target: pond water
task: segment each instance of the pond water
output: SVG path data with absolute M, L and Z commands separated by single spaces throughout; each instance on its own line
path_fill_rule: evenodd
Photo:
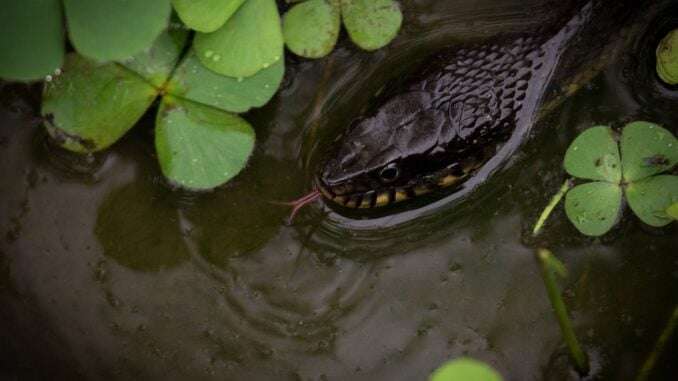
M 577 332 L 591 358 L 593 379 L 633 380 L 678 301 L 678 239 L 676 223 L 662 230 L 646 227 L 626 210 L 619 226 L 599 240 L 580 236 L 559 207 L 538 239 L 530 238 L 531 225 L 565 178 L 560 161 L 569 143 L 580 131 L 597 123 L 618 126 L 636 118 L 657 122 L 678 133 L 678 91 L 662 87 L 653 74 L 652 52 L 662 33 L 678 25 L 678 6 L 673 2 L 597 2 L 583 37 L 574 39 L 546 89 L 545 104 L 518 136 L 460 192 L 371 216 L 344 216 L 318 202 L 302 211 L 291 226 L 285 223 L 289 209 L 271 202 L 290 200 L 306 193 L 325 149 L 386 83 L 407 72 L 442 46 L 489 40 L 506 35 L 535 33 L 568 18 L 584 3 L 529 0 L 403 0 L 404 30 L 392 45 L 374 53 L 359 52 L 344 38 L 331 57 L 313 62 L 290 57 L 284 87 L 269 105 L 246 116 L 257 130 L 257 147 L 246 170 L 226 186 L 201 195 L 171 190 L 164 181 L 154 156 L 151 115 L 108 152 L 79 159 L 52 146 L 38 122 L 39 88 L 5 84 L 0 89 L 0 303 L 0 377 L 12 379 L 187 379 L 244 380 L 422 380 L 444 360 L 466 355 L 489 362 L 509 380 L 575 379 L 533 254 L 536 247 L 549 246 L 568 268 L 571 276 L 562 284 Z M 676 338 L 672 339 L 654 371 L 657 379 L 668 379 L 678 371 Z

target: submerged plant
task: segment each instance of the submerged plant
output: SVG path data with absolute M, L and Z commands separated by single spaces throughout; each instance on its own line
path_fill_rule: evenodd
M 541 269 L 542 275 L 549 299 L 553 308 L 561 330 L 561 333 L 566 344 L 571 358 L 578 372 L 582 375 L 588 374 L 589 370 L 589 363 L 586 353 L 582 350 L 571 323 L 568 312 L 557 284 L 556 276 L 567 277 L 567 270 L 563 264 L 547 249 L 539 249 L 537 254 Z
M 429 381 L 502 381 L 501 375 L 488 365 L 482 362 L 469 358 L 464 357 L 446 362 L 433 372 L 429 377 Z
M 576 178 L 594 181 L 581 184 L 570 189 L 571 181 L 567 182 L 545 210 L 534 229 L 533 234 L 537 234 L 553 208 L 565 193 L 565 210 L 568 218 L 582 234 L 593 236 L 599 236 L 609 231 L 618 221 L 624 197 L 634 213 L 645 223 L 652 226 L 660 227 L 668 224 L 675 219 L 669 215 L 669 207 L 678 201 L 678 176 L 663 173 L 673 168 L 678 162 L 678 141 L 669 131 L 649 122 L 638 121 L 627 124 L 622 131 L 619 145 L 615 132 L 608 126 L 598 126 L 590 128 L 581 133 L 572 143 L 565 154 L 564 165 L 566 172 Z
M 650 379 L 653 370 L 658 359 L 660 358 L 667 347 L 678 326 L 678 305 L 673 310 L 668 322 L 657 340 L 653 349 L 641 368 L 636 380 L 637 381 L 645 381 Z

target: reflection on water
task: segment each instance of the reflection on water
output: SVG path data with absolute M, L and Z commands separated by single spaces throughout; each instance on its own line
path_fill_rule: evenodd
M 111 150 L 82 162 L 45 144 L 44 136 L 27 115 L 35 111 L 30 94 L 3 84 L 0 137 L 0 301 L 0 337 L 12 344 L 0 349 L 0 375 L 114 379 L 421 380 L 443 360 L 465 354 L 490 362 L 511 380 L 568 379 L 562 342 L 531 250 L 546 244 L 567 264 L 572 276 L 563 284 L 577 332 L 594 359 L 594 368 L 603 379 L 632 379 L 678 299 L 677 226 L 651 230 L 627 212 L 618 228 L 600 240 L 579 236 L 558 208 L 538 241 L 528 235 L 532 222 L 563 181 L 560 159 L 570 141 L 587 126 L 641 118 L 656 121 L 676 131 L 678 115 L 668 99 L 676 97 L 674 89 L 660 88 L 647 67 L 637 63 L 635 51 L 646 49 L 655 32 L 629 32 L 619 38 L 634 46 L 612 60 L 611 66 L 571 97 L 547 95 L 562 102 L 512 148 L 517 151 L 469 183 L 468 191 L 376 219 L 355 221 L 317 204 L 302 212 L 292 227 L 283 224 L 289 210 L 274 203 L 304 194 L 323 149 L 389 79 L 411 69 L 427 51 L 462 40 L 483 40 L 502 33 L 532 32 L 541 24 L 555 22 L 581 4 L 536 1 L 416 1 L 405 1 L 406 28 L 393 46 L 373 54 L 363 53 L 344 42 L 327 60 L 292 62 L 282 93 L 267 107 L 247 116 L 257 129 L 258 143 L 252 160 L 243 173 L 225 187 L 202 194 L 187 194 L 167 188 L 153 156 L 152 120 L 146 120 Z M 665 3 L 634 13 L 642 25 L 667 25 L 675 21 L 648 22 Z M 674 343 L 656 371 L 661 375 L 675 374 L 677 366 L 667 359 L 676 353 Z M 566 74 L 555 72 L 554 84 L 569 83 Z M 566 65 L 581 73 L 574 59 Z M 580 62 L 592 62 L 588 54 Z

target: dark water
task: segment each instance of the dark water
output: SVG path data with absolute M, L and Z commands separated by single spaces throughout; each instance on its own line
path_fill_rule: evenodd
M 574 377 L 566 362 L 564 348 L 533 253 L 538 246 L 550 247 L 571 271 L 563 285 L 576 329 L 591 357 L 594 379 L 633 379 L 678 300 L 678 237 L 675 225 L 659 230 L 642 225 L 627 209 L 619 226 L 601 239 L 580 236 L 558 208 L 538 241 L 528 236 L 533 222 L 564 179 L 560 160 L 570 141 L 582 130 L 594 124 L 622 125 L 631 119 L 650 119 L 678 132 L 678 92 L 662 87 L 653 75 L 652 50 L 663 32 L 677 25 L 678 4 L 666 1 L 636 6 L 615 38 L 602 23 L 600 37 L 611 47 L 604 61 L 595 51 L 563 58 L 568 72 L 556 72 L 550 90 L 566 94 L 566 83 L 582 87 L 574 96 L 549 96 L 551 110 L 542 112 L 505 153 L 462 192 L 424 206 L 366 220 L 351 219 L 317 204 L 302 213 L 292 227 L 283 224 L 288 211 L 267 201 L 292 199 L 308 191 L 311 176 L 326 146 L 384 84 L 442 46 L 515 33 L 529 33 L 562 19 L 578 5 L 539 1 L 445 1 L 423 0 L 403 2 L 406 17 L 404 30 L 391 47 L 371 54 L 358 51 L 345 40 L 328 59 L 317 61 L 292 60 L 284 87 L 271 104 L 248 116 L 258 133 L 258 145 L 249 167 L 224 188 L 198 195 L 169 191 L 153 158 L 152 114 L 109 151 L 88 159 L 76 158 L 51 146 L 41 129 L 31 118 L 37 111 L 36 88 L 2 84 L 0 118 L 0 340 L 0 378 L 33 379 L 394 380 L 422 380 L 444 360 L 465 354 L 489 362 L 509 380 L 560 380 Z M 670 379 L 678 372 L 676 339 L 672 339 L 654 374 L 657 379 Z M 597 62 L 606 62 L 591 80 L 570 80 Z

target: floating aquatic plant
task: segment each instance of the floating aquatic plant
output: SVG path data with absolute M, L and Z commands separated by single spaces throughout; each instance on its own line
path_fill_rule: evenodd
M 191 189 L 209 189 L 224 183 L 237 174 L 245 165 L 254 145 L 255 134 L 248 122 L 235 114 L 263 105 L 274 95 L 283 77 L 284 67 L 282 61 L 255 75 L 240 80 L 215 74 L 200 64 L 192 50 L 182 56 L 187 40 L 187 32 L 182 29 L 162 34 L 150 50 L 121 63 L 99 63 L 74 53 L 67 55 L 62 75 L 47 83 L 44 89 L 42 112 L 48 122 L 48 132 L 64 147 L 76 152 L 87 153 L 105 149 L 122 137 L 148 109 L 156 98 L 161 97 L 156 122 L 155 144 L 161 168 L 165 176 L 178 185 Z
M 675 220 L 678 220 L 678 203 L 673 203 L 666 211 L 667 215 L 668 215 Z
M 342 21 L 352 41 L 361 48 L 367 50 L 375 50 L 383 47 L 392 41 L 398 33 L 402 23 L 402 14 L 398 2 L 391 0 L 307 0 L 293 6 L 284 16 L 283 25 L 284 38 L 288 49 L 298 55 L 309 58 L 317 58 L 322 57 L 330 53 L 336 44 Z
M 570 320 L 567 309 L 558 286 L 556 278 L 558 276 L 565 278 L 568 274 L 566 267 L 547 249 L 538 249 L 537 256 L 540 264 L 542 275 L 549 299 L 553 308 L 561 330 L 561 333 L 566 344 L 571 358 L 577 371 L 582 375 L 588 374 L 589 370 L 589 364 L 588 357 L 581 347 L 575 333 Z
M 66 28 L 72 46 L 82 55 L 98 61 L 121 60 L 139 53 L 150 46 L 162 31 L 166 29 L 170 18 L 171 8 L 169 0 L 128 0 L 124 1 L 110 0 L 22 0 L 3 2 L 3 9 L 0 13 L 0 77 L 15 80 L 37 80 L 53 74 L 64 63 Z
M 656 70 L 659 77 L 668 84 L 673 85 L 678 84 L 678 28 L 668 33 L 660 42 L 656 50 Z
M 669 208 L 678 201 L 678 176 L 663 173 L 673 168 L 678 161 L 678 140 L 667 130 L 650 122 L 638 121 L 627 124 L 622 131 L 619 145 L 615 132 L 608 126 L 598 126 L 590 128 L 581 133 L 572 143 L 565 154 L 564 165 L 566 171 L 577 179 L 592 180 L 569 189 L 572 182 L 567 181 L 543 213 L 533 231 L 535 235 L 539 232 L 548 215 L 565 193 L 565 208 L 568 218 L 582 234 L 593 236 L 599 236 L 609 231 L 618 221 L 624 197 L 634 213 L 645 223 L 652 226 L 660 227 L 668 224 L 675 219 L 669 215 Z
M 42 109 L 50 135 L 64 147 L 75 152 L 88 153 L 105 149 L 122 137 L 150 107 L 157 98 L 161 98 L 156 124 L 156 148 L 163 173 L 175 184 L 190 189 L 209 189 L 224 183 L 237 174 L 245 165 L 254 145 L 254 129 L 243 119 L 235 115 L 266 104 L 280 87 L 284 71 L 284 41 L 280 15 L 276 0 L 100 0 L 27 0 L 7 2 L 0 16 L 0 78 L 29 81 L 46 78 Z M 383 46 L 395 37 L 402 20 L 399 5 L 391 0 L 312 0 L 293 6 L 285 18 L 289 49 L 309 57 L 318 57 L 331 52 L 338 36 L 341 15 L 351 38 L 361 47 L 370 50 Z M 76 52 L 65 54 L 65 29 Z M 181 22 L 173 22 L 168 30 L 172 5 Z M 197 31 L 192 42 L 188 29 Z M 331 23 L 330 36 L 324 32 Z M 326 38 L 318 45 L 317 38 Z
M 488 365 L 480 361 L 465 357 L 446 362 L 433 372 L 429 378 L 430 381 L 502 381 L 501 375 Z

